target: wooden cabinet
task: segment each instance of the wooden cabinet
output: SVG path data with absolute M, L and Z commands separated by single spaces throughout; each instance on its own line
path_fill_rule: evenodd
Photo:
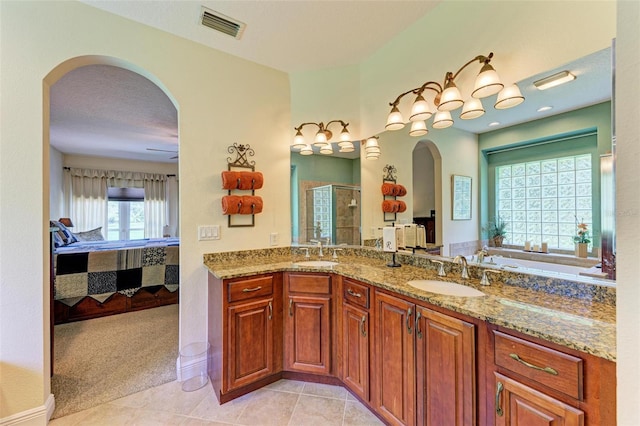
M 475 425 L 477 421 L 476 404 L 476 358 L 475 325 L 382 292 L 375 291 L 375 343 L 376 363 L 374 368 L 376 372 L 374 406 L 389 424 L 445 426 L 450 425 Z
M 245 277 L 228 280 L 218 280 L 209 276 L 209 341 L 211 345 L 211 352 L 208 362 L 208 372 L 219 402 L 225 402 L 270 382 L 277 380 L 282 369 L 282 283 L 281 274 L 269 274 L 252 277 Z
M 561 425 L 571 426 L 615 424 L 615 363 L 527 336 L 523 336 L 516 332 L 499 329 L 493 331 L 493 356 L 494 360 L 490 392 L 495 396 L 494 414 L 493 418 L 496 425 Z
M 372 400 L 374 408 L 378 413 L 388 424 L 397 425 L 415 425 L 415 344 L 413 332 L 415 305 L 405 300 L 376 290 L 374 300 L 374 350 L 375 354 L 374 371 L 375 383 L 372 387 Z
M 369 369 L 370 365 L 370 329 L 369 298 L 370 288 L 365 284 L 346 278 L 342 278 L 342 298 L 343 302 L 342 309 L 342 381 L 350 390 L 364 401 L 369 401 L 370 377 Z
M 496 409 L 495 426 L 539 425 L 568 426 L 582 426 L 584 422 L 584 415 L 582 411 L 505 376 L 495 372 L 496 402 Z
M 289 371 L 327 375 L 332 373 L 331 353 L 332 347 L 332 289 L 331 276 L 327 274 L 286 273 L 285 278 L 285 296 L 286 312 L 284 322 L 284 339 L 285 343 L 284 360 L 284 369 Z
M 416 340 L 417 402 L 417 423 L 421 425 L 438 426 L 471 426 L 476 424 L 476 348 L 474 330 L 474 325 L 458 319 L 417 305 L 415 334 Z

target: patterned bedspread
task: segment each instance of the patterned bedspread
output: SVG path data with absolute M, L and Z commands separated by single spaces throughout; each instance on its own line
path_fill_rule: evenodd
M 152 292 L 164 286 L 171 292 L 177 291 L 179 283 L 179 240 L 175 238 L 163 239 L 134 240 L 121 242 L 105 241 L 96 241 L 77 243 L 57 249 L 54 258 L 55 275 L 54 292 L 54 299 L 66 304 L 72 306 L 85 296 L 89 296 L 101 302 L 108 299 L 115 291 L 130 297 L 143 287 Z

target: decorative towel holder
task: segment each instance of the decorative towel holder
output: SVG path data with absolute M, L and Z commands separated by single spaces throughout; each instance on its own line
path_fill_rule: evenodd
M 400 195 L 395 192 L 395 191 L 390 194 L 385 192 L 385 187 L 388 187 L 388 185 L 392 185 L 395 187 L 400 187 L 406 191 L 401 185 L 397 185 L 397 180 L 396 176 L 397 170 L 395 166 L 387 164 L 383 169 L 382 187 L 383 201 L 383 207 L 386 201 L 391 201 L 396 202 L 398 196 L 404 195 L 404 193 Z M 383 209 L 383 220 L 386 222 L 395 222 L 397 217 L 396 211 L 392 212 L 388 212 Z
M 236 154 L 236 158 L 227 157 L 227 171 L 232 172 L 232 171 L 245 172 L 249 170 L 255 173 L 255 161 L 248 159 L 255 155 L 255 151 L 251 148 L 249 144 L 240 144 L 235 143 L 226 149 L 231 154 Z M 251 214 L 228 214 L 228 227 L 255 227 L 255 214 L 261 211 L 255 212 L 255 204 L 251 205 Z M 232 189 L 228 189 L 228 196 L 241 195 L 243 199 L 249 191 L 252 197 L 255 196 L 255 189 L 253 183 L 248 187 L 240 185 L 240 178 L 238 178 L 238 184 L 236 188 Z M 241 211 L 241 205 L 239 205 L 237 210 Z M 224 186 L 224 178 L 223 180 L 223 188 Z

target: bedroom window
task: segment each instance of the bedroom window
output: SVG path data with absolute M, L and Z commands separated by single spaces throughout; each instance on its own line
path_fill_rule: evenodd
M 124 240 L 143 239 L 145 226 L 144 203 L 144 188 L 122 188 L 108 187 L 108 221 L 107 240 Z

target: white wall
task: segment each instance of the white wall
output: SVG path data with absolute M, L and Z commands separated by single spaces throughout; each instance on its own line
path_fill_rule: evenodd
M 640 180 L 638 169 L 640 162 L 640 135 L 638 127 L 640 90 L 640 3 L 635 1 L 619 1 L 617 5 L 618 11 L 618 33 L 616 41 L 616 80 L 615 103 L 616 116 L 615 121 L 617 142 L 616 159 L 616 192 L 617 278 L 617 371 L 618 425 L 637 425 L 640 417 L 640 334 L 640 288 L 638 281 L 640 270 L 637 228 L 640 221 L 640 198 L 638 191 Z
M 417 143 L 413 151 L 413 192 L 412 196 L 413 202 L 413 217 L 430 217 L 430 210 L 435 210 L 435 206 L 434 159 L 426 143 Z
M 49 179 L 50 185 L 50 211 L 49 218 L 56 220 L 61 217 L 66 217 L 64 210 L 63 179 L 64 155 L 59 151 L 52 147 L 51 146 L 49 151 L 50 157 L 50 175 Z
M 202 264 L 202 255 L 207 252 L 268 247 L 270 232 L 279 232 L 281 243 L 291 241 L 288 208 L 289 154 L 287 141 L 290 136 L 290 103 L 289 82 L 286 74 L 234 57 L 109 14 L 78 2 L 21 2 L 1 1 L 0 5 L 2 60 L 0 64 L 0 84 L 2 117 L 0 153 L 0 232 L 0 332 L 2 339 L 0 350 L 0 419 L 43 405 L 50 393 L 48 344 L 49 332 L 48 266 L 45 226 L 49 218 L 49 147 L 42 142 L 48 138 L 48 117 L 42 104 L 48 104 L 48 87 L 74 66 L 103 62 L 103 57 L 117 58 L 107 62 L 140 72 L 165 89 L 178 108 L 180 128 L 181 266 L 180 343 L 185 344 L 206 339 L 206 271 Z M 256 227 L 228 229 L 220 207 L 221 191 L 220 172 L 226 168 L 227 147 L 233 143 L 250 144 L 255 150 L 257 168 L 265 174 L 265 187 L 258 193 L 264 198 L 265 210 L 256 219 Z M 197 226 L 202 224 L 222 224 L 222 240 L 204 243 L 196 240 Z

